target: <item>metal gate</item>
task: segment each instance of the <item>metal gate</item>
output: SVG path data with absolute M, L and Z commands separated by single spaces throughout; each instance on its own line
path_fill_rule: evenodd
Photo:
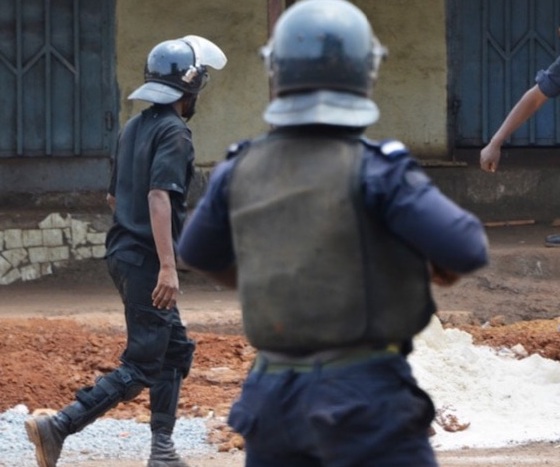
M 560 22 L 560 2 L 556 0 L 452 0 L 450 4 L 450 19 L 448 33 L 451 73 L 450 97 L 451 139 L 457 147 L 480 147 L 487 143 L 510 110 L 527 89 L 534 85 L 534 79 L 537 71 L 547 67 L 560 53 L 560 41 L 557 33 Z M 512 135 L 508 142 L 509 146 L 551 146 L 560 144 L 560 99 L 551 99 L 537 114 Z
M 1 0 L 0 19 L 0 95 L 3 116 L 0 128 L 0 157 L 59 156 L 104 156 L 110 153 L 116 137 L 117 94 L 114 67 L 114 0 Z

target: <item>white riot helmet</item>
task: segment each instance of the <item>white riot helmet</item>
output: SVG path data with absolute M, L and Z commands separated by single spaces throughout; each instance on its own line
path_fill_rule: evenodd
M 209 78 L 207 66 L 220 70 L 227 64 L 227 58 L 220 48 L 212 42 L 200 36 L 189 35 L 182 38 L 164 41 L 155 46 L 148 55 L 145 67 L 144 79 L 145 83 L 128 96 L 129 99 L 136 99 L 161 104 L 169 104 L 177 101 L 185 94 L 197 95 L 206 84 Z

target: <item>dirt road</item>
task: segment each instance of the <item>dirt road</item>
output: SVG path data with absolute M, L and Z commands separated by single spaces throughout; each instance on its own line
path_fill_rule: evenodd
M 439 452 L 438 459 L 441 467 L 491 467 L 495 466 L 502 467 L 513 467 L 517 466 L 534 467 L 556 467 L 560 466 L 559 452 L 560 446 L 552 444 L 533 444 L 525 446 L 512 447 L 505 449 L 463 450 L 459 451 Z M 243 467 L 244 458 L 242 452 L 235 453 L 221 453 L 212 458 L 194 458 L 188 460 L 191 467 Z M 111 461 L 111 467 L 140 467 L 146 464 L 141 462 Z M 106 462 L 89 462 L 80 464 L 75 467 L 107 467 Z
M 56 272 L 51 276 L 32 282 L 14 284 L 0 288 L 0 387 L 3 409 L 24 402 L 32 410 L 39 407 L 58 407 L 70 400 L 75 390 L 95 374 L 115 366 L 124 339 L 121 304 L 110 282 L 103 261 L 87 261 Z M 543 248 L 540 244 L 540 233 L 524 231 L 516 234 L 510 232 L 494 244 L 494 263 L 484 272 L 464 279 L 457 288 L 436 291 L 436 297 L 441 309 L 468 313 L 478 330 L 482 322 L 494 320 L 499 324 L 485 328 L 485 332 L 506 340 L 510 329 L 504 324 L 524 321 L 523 333 L 538 347 L 531 329 L 531 318 L 551 319 L 559 316 L 558 289 L 560 251 Z M 225 414 L 252 359 L 252 350 L 242 338 L 239 309 L 235 293 L 217 288 L 188 273 L 183 273 L 181 279 L 182 291 L 179 306 L 191 330 L 199 340 L 196 365 L 188 380 L 189 392 L 180 402 L 180 416 L 204 415 L 210 411 Z M 560 439 L 557 443 L 545 443 L 494 449 L 467 449 L 451 451 L 437 451 L 441 466 L 503 466 L 560 467 Z M 192 467 L 242 467 L 243 451 L 233 451 L 190 460 Z M 147 412 L 147 399 L 141 396 L 135 405 L 113 411 L 110 415 L 120 417 L 138 417 Z M 145 461 L 140 459 L 135 462 L 112 460 L 110 464 L 119 467 L 134 467 L 144 465 Z M 219 442 L 221 449 L 227 450 L 231 435 L 223 432 Z M 104 462 L 76 463 L 77 467 L 99 467 L 108 465 Z M 226 366 L 231 372 L 217 377 L 212 371 Z M 34 385 L 33 378 L 46 378 L 53 384 Z M 76 360 L 69 365 L 67 355 L 73 355 Z

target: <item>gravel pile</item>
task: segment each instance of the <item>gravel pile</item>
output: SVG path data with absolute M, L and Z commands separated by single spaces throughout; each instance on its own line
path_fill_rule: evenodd
M 110 459 L 135 460 L 148 458 L 151 439 L 149 424 L 142 424 L 129 420 L 118 420 L 102 418 L 90 425 L 80 432 L 67 438 L 58 465 L 73 465 L 77 462 Z M 0 466 L 37 467 L 33 444 L 28 441 L 24 426 L 24 422 L 29 416 L 27 407 L 21 405 L 0 414 Z M 207 431 L 207 425 L 204 419 L 178 419 L 173 436 L 178 453 L 187 457 L 195 457 L 211 454 L 217 452 L 214 447 L 206 443 Z

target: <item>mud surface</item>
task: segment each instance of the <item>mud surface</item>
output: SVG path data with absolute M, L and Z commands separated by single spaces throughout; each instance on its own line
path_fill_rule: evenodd
M 95 377 L 115 368 L 125 342 L 121 304 L 111 284 L 103 261 L 90 260 L 73 264 L 37 281 L 1 286 L 0 311 L 0 412 L 19 404 L 26 404 L 31 411 L 43 408 L 58 409 L 72 400 L 76 389 L 92 383 Z M 521 344 L 529 352 L 560 361 L 559 317 L 560 312 L 560 249 L 545 248 L 541 242 L 550 229 L 533 227 L 489 230 L 492 260 L 488 268 L 464 279 L 457 286 L 447 289 L 434 289 L 442 322 L 447 326 L 459 327 L 473 334 L 475 342 L 497 347 Z M 238 303 L 234 292 L 218 288 L 190 272 L 181 272 L 182 293 L 179 305 L 191 333 L 198 345 L 194 365 L 180 400 L 179 416 L 226 415 L 255 354 L 243 337 Z M 443 466 L 468 465 L 503 465 L 560 466 L 555 444 L 541 444 L 496 450 L 468 450 L 439 454 Z M 242 448 L 242 441 L 217 422 L 209 440 L 228 456 L 226 461 L 218 458 L 194 461 L 193 466 L 242 465 L 242 453 L 230 454 L 231 450 Z M 107 416 L 147 421 L 149 416 L 147 393 L 143 393 L 135 401 L 123 404 L 109 412 Z M 142 463 L 122 463 L 114 465 L 131 466 Z

